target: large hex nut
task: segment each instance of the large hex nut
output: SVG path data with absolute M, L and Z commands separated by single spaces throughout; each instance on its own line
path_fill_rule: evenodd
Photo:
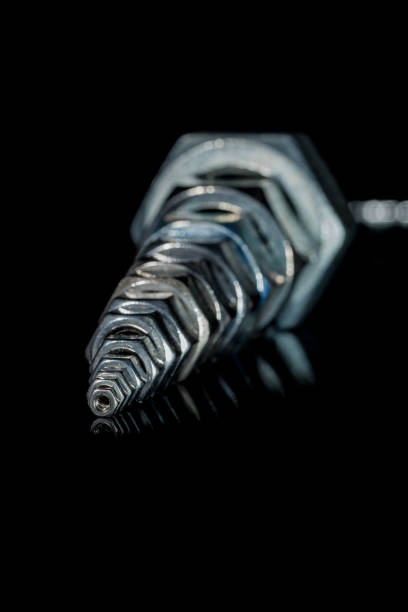
M 288 328 L 297 325 L 309 311 L 317 299 L 350 240 L 354 226 L 346 201 L 324 164 L 307 138 L 301 135 L 275 134 L 187 134 L 177 141 L 152 184 L 133 221 L 131 231 L 134 242 L 138 247 L 160 225 L 161 217 L 169 198 L 182 189 L 206 185 L 227 186 L 252 195 L 270 209 L 278 225 L 291 244 L 297 259 L 294 281 L 288 297 L 274 320 L 279 327 Z

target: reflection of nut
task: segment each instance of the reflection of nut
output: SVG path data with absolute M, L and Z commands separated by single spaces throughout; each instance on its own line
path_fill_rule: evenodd
M 274 395 L 269 397 L 287 396 L 302 389 L 303 393 L 315 380 L 314 370 L 307 351 L 300 338 L 289 332 L 281 332 L 269 328 L 261 338 L 258 338 L 232 357 L 223 360 L 221 369 L 218 364 L 209 363 L 184 383 L 175 385 L 166 395 L 147 402 L 142 406 L 133 406 L 110 418 L 95 418 L 90 430 L 94 434 L 110 433 L 116 436 L 141 435 L 148 431 L 171 429 L 178 424 L 186 425 L 200 421 L 208 422 L 223 416 L 232 416 L 229 409 L 234 408 L 233 414 L 243 416 L 249 419 L 262 417 L 262 412 L 251 413 L 250 407 L 246 417 L 242 402 L 247 406 L 248 392 L 255 393 L 261 397 L 265 391 Z M 270 407 L 270 402 L 263 402 L 266 411 L 266 406 Z
M 260 330 L 273 319 L 282 327 L 294 326 L 307 313 L 346 241 L 351 218 L 343 199 L 304 139 L 285 135 L 225 136 L 188 135 L 178 141 L 151 187 L 132 226 L 132 235 L 140 250 L 136 261 L 114 292 L 87 350 L 91 371 L 91 384 L 88 396 L 91 407 L 97 415 L 114 413 L 134 399 L 141 401 L 162 389 L 173 379 L 183 380 L 197 364 L 222 352 L 234 349 L 253 333 Z M 316 171 L 322 179 L 321 185 L 316 178 Z

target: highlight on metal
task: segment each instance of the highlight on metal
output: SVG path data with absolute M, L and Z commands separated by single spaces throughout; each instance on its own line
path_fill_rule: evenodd
M 313 305 L 353 233 L 354 221 L 346 201 L 309 141 L 305 137 L 281 134 L 232 135 L 190 134 L 178 140 L 152 184 L 133 221 L 131 231 L 137 251 L 135 260 L 112 294 L 86 351 L 91 373 L 88 400 L 91 410 L 99 417 L 112 416 L 135 401 L 141 402 L 164 390 L 171 381 L 183 381 L 197 366 L 222 354 L 235 351 L 249 338 L 259 333 L 272 321 L 277 329 L 288 329 L 298 325 Z

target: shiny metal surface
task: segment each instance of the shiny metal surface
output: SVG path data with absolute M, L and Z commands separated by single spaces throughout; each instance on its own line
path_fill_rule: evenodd
M 173 386 L 170 392 L 133 407 L 111 417 L 96 417 L 91 425 L 91 432 L 95 435 L 108 434 L 117 437 L 147 435 L 151 432 L 158 432 L 185 425 L 195 425 L 218 420 L 231 412 L 231 418 L 239 418 L 240 412 L 244 419 L 252 420 L 254 416 L 252 412 L 245 413 L 248 397 L 255 393 L 267 401 L 267 406 L 259 407 L 261 412 L 265 410 L 282 410 L 282 404 L 278 401 L 288 394 L 298 392 L 305 396 L 316 382 L 313 361 L 300 337 L 290 332 L 279 332 L 269 327 L 260 339 L 257 339 L 246 349 L 223 360 L 221 364 L 210 364 L 183 383 L 179 383 Z
M 346 201 L 309 141 L 305 137 L 286 134 L 187 134 L 179 139 L 153 182 L 132 224 L 131 233 L 135 244 L 139 247 L 149 233 L 155 229 L 168 200 L 176 190 L 200 186 L 227 186 L 238 190 L 255 194 L 285 234 L 302 265 L 298 266 L 290 297 L 277 316 L 277 324 L 282 328 L 290 328 L 301 322 L 316 300 L 334 264 L 347 244 L 353 228 L 353 223 Z
M 139 250 L 135 261 L 112 295 L 87 349 L 91 372 L 88 401 L 93 413 L 102 417 L 113 415 L 134 401 L 143 401 L 166 388 L 170 381 L 183 381 L 196 366 L 220 354 L 236 350 L 250 337 L 259 332 L 273 320 L 279 328 L 295 326 L 310 309 L 340 252 L 344 249 L 352 226 L 351 215 L 341 195 L 324 172 L 322 187 L 315 174 L 317 162 L 312 170 L 305 152 L 309 145 L 302 139 L 284 135 L 239 136 L 187 135 L 178 142 L 152 185 L 132 225 L 132 236 Z M 309 151 L 308 155 L 316 162 L 316 154 Z

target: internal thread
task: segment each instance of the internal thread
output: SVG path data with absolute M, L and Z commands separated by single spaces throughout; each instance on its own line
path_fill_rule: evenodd
M 173 380 L 184 380 L 196 366 L 211 357 L 234 350 L 271 320 L 287 296 L 293 277 L 293 253 L 291 247 L 266 207 L 247 194 L 227 187 L 205 186 L 180 192 L 164 206 L 155 232 L 147 237 L 127 275 L 119 284 L 106 308 L 100 323 L 87 349 L 91 372 L 89 399 L 94 413 L 100 415 L 117 412 L 133 401 L 142 401 L 163 389 Z M 110 394 L 100 393 L 104 386 Z

